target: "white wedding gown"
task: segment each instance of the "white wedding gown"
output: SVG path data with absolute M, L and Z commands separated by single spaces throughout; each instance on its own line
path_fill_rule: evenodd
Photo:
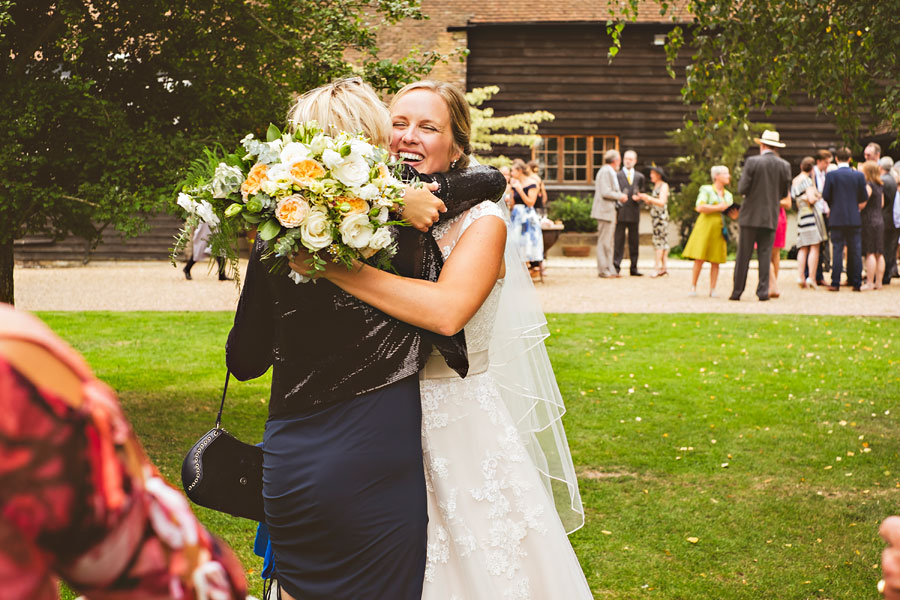
M 520 436 L 492 375 L 488 371 L 488 350 L 504 280 L 498 280 L 486 301 L 464 329 L 470 361 L 469 375 L 463 380 L 450 370 L 439 354 L 432 355 L 421 375 L 420 387 L 423 412 L 423 445 L 428 501 L 428 543 L 423 600 L 591 600 L 592 595 L 553 502 Z M 503 218 L 500 207 L 487 201 L 433 231 L 446 259 L 465 230 L 478 219 L 493 216 Z

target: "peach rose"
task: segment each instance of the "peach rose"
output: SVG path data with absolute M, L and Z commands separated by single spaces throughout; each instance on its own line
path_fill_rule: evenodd
M 298 194 L 294 194 L 280 199 L 276 207 L 275 214 L 278 221 L 286 228 L 298 228 L 310 213 L 310 205 L 303 197 Z
M 266 164 L 258 163 L 252 167 L 246 179 L 241 186 L 241 192 L 244 198 L 244 199 L 258 192 L 262 183 L 266 179 L 268 168 Z
M 325 175 L 325 170 L 317 161 L 310 159 L 305 159 L 296 163 L 291 167 L 290 172 L 291 176 L 303 187 L 307 187 L 311 181 L 321 178 Z
M 355 197 L 339 196 L 334 198 L 334 205 L 340 209 L 344 204 L 349 205 L 350 208 L 344 212 L 345 216 L 353 214 L 367 213 L 369 210 L 369 206 L 367 202 L 361 198 Z

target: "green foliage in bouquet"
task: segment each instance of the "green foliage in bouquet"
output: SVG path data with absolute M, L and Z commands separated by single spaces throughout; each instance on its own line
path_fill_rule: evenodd
M 592 199 L 588 197 L 571 195 L 563 195 L 548 203 L 548 217 L 554 221 L 561 220 L 565 226 L 567 232 L 594 232 L 597 228 L 597 221 L 591 217 Z
M 388 269 L 397 248 L 390 228 L 408 223 L 390 219 L 390 211 L 401 204 L 405 185 L 393 174 L 398 165 L 390 163 L 387 151 L 372 145 L 362 136 L 342 132 L 335 136 L 326 135 L 313 121 L 297 125 L 296 131 L 283 133 L 274 125 L 269 125 L 264 143 L 249 134 L 241 142 L 242 150 L 227 154 L 220 146 L 204 149 L 202 155 L 191 162 L 184 178 L 178 185 L 177 204 L 188 213 L 186 224 L 177 237 L 172 254 L 172 265 L 190 238 L 191 230 L 204 222 L 212 229 L 208 239 L 212 255 L 223 257 L 230 261 L 237 277 L 238 238 L 242 232 L 255 228 L 257 237 L 266 242 L 268 249 L 262 257 L 272 272 L 288 275 L 298 283 L 323 271 L 327 260 L 350 268 L 356 260 L 363 260 L 377 268 Z M 300 249 L 310 253 L 305 274 L 294 273 L 287 265 Z

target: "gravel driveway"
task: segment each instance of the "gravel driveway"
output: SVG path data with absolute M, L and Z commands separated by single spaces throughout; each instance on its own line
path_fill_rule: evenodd
M 550 258 L 547 263 L 544 282 L 535 284 L 545 312 L 676 313 L 745 313 L 900 316 L 900 281 L 879 291 L 855 293 L 844 287 L 839 294 L 801 289 L 795 284 L 796 270 L 793 261 L 784 261 L 779 280 L 783 296 L 765 303 L 755 299 L 756 269 L 752 267 L 742 302 L 731 302 L 727 298 L 731 290 L 733 263 L 723 265 L 717 290 L 720 297 L 708 297 L 708 265 L 701 276 L 697 297 L 689 297 L 691 266 L 688 261 L 670 261 L 670 275 L 662 278 L 628 277 L 612 280 L 598 278 L 591 259 Z M 15 288 L 17 307 L 29 310 L 171 310 L 234 311 L 239 293 L 233 282 L 218 282 L 215 271 L 200 263 L 193 267 L 194 281 L 186 281 L 180 269 L 165 262 L 95 261 L 86 266 L 63 265 L 15 268 Z M 640 264 L 647 276 L 652 270 L 652 263 Z

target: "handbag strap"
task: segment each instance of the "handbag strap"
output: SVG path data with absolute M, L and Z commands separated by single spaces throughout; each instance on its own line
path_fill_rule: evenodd
M 226 378 L 223 390 L 222 397 L 215 425 L 215 429 L 220 429 L 220 425 L 226 396 L 229 382 L 230 378 L 230 368 L 226 373 Z

